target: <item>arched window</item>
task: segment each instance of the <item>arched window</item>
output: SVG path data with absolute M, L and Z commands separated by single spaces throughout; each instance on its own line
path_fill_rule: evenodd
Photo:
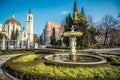
M 29 15 L 29 20 L 31 20 L 31 17 Z
M 29 20 L 32 20 L 32 18 L 33 17 L 29 16 Z

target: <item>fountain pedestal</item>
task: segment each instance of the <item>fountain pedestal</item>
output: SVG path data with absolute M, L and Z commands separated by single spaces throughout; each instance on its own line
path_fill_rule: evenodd
M 76 37 L 70 37 L 70 41 L 71 51 L 70 58 L 72 61 L 76 61 L 77 60 L 76 51 L 75 46 L 76 48 Z
M 66 37 L 69 37 L 70 42 L 70 46 L 71 50 L 70 49 L 70 54 L 58 54 L 45 56 L 45 59 L 50 61 L 62 63 L 63 65 L 63 63 L 68 64 L 84 64 L 88 65 L 89 63 L 89 65 L 94 64 L 98 64 L 107 62 L 106 61 L 106 59 L 102 57 L 94 55 L 86 54 L 76 54 L 76 37 L 79 37 L 83 35 L 83 33 L 82 32 L 74 31 L 74 27 L 72 25 L 72 31 L 64 32 L 64 34 L 62 34 Z
M 72 55 L 76 55 L 76 48 L 75 50 L 76 44 L 76 37 L 70 37 L 70 41 L 71 53 Z
M 64 35 L 65 37 L 69 37 L 70 41 L 70 45 L 71 49 L 70 58 L 74 61 L 78 60 L 77 59 L 76 54 L 76 48 L 75 50 L 76 44 L 76 37 L 79 37 L 83 35 L 83 33 L 82 32 L 74 31 L 74 26 L 72 26 L 71 31 L 65 32 Z

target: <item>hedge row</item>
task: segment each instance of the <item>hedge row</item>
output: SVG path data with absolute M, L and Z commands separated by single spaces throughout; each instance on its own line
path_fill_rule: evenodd
M 21 63 L 21 64 L 12 64 L 12 67 L 10 63 L 9 66 L 7 66 L 5 68 L 7 72 L 14 76 L 15 77 L 19 78 L 19 79 L 22 79 L 22 80 L 83 80 L 84 79 L 84 80 L 103 80 L 103 79 L 107 79 L 107 80 L 119 80 L 120 77 L 119 73 L 120 74 L 120 71 L 119 71 L 120 67 L 117 68 L 117 67 L 116 68 L 113 68 L 113 69 L 111 68 L 113 70 L 109 70 L 109 67 L 108 67 L 108 70 L 107 69 L 104 69 L 104 67 L 102 69 L 100 69 L 102 71 L 98 72 L 99 70 L 96 70 L 97 72 L 94 72 L 95 71 L 94 69 L 96 69 L 96 68 L 90 68 L 93 69 L 94 71 L 93 71 L 94 73 L 90 74 L 91 72 L 88 71 L 88 73 L 86 75 L 87 76 L 88 74 L 90 74 L 88 77 L 82 76 L 84 74 L 80 75 L 77 78 L 75 77 L 74 79 L 73 77 L 61 77 L 61 76 L 56 76 L 54 75 L 54 76 L 51 76 L 43 73 L 42 75 L 41 73 L 35 73 L 32 71 L 32 72 L 29 72 L 29 71 L 24 71 L 20 69 L 18 67 L 22 66 L 23 65 L 23 68 L 24 66 L 29 67 L 30 64 L 27 63 L 27 64 L 26 63 Z M 31 65 L 31 67 L 34 65 L 34 66 L 36 66 L 33 64 L 33 65 Z M 66 69 L 65 72 L 67 72 Z M 85 73 L 86 73 L 86 70 L 85 70 Z M 88 69 L 87 67 L 86 69 Z M 93 75 L 95 73 L 95 75 Z M 72 73 L 75 74 L 75 73 Z M 92 75 L 93 75 L 93 78 Z M 104 71 L 104 70 L 106 70 Z M 101 72 L 103 72 L 101 73 Z M 113 72 L 111 73 L 111 72 Z M 32 64 L 32 63 L 31 63 Z M 40 64 L 39 64 L 40 65 Z M 54 66 L 55 67 L 55 66 Z M 99 68 L 98 68 L 99 69 Z M 34 69 L 33 69 L 34 70 Z M 103 70 L 102 69 L 103 69 Z M 68 73 L 69 74 L 69 73 Z M 91 75 L 91 76 L 90 76 Z
M 89 80 L 101 80 L 105 79 L 110 80 L 119 80 L 120 78 L 120 74 L 119 76 L 120 72 L 120 70 L 119 72 L 120 67 L 118 68 L 113 68 L 116 70 L 109 71 L 109 69 L 104 71 L 101 72 L 104 72 L 102 75 L 100 70 L 100 73 L 98 72 L 97 71 L 98 75 L 96 75 L 96 71 L 94 77 L 91 76 L 91 79 L 90 77 L 86 78 L 84 78 L 84 75 L 82 78 L 78 77 L 79 78 L 67 77 L 56 76 L 52 76 L 45 74 L 38 73 L 28 72 L 24 71 L 19 68 L 22 66 L 23 65 L 27 67 L 31 64 L 26 63 L 28 64 L 24 63 L 21 63 L 21 65 L 20 67 L 20 64 L 16 65 L 17 64 L 12 64 L 12 67 L 11 64 L 8 64 L 10 65 L 5 67 L 6 71 L 15 77 L 23 80 L 82 80 L 80 79 Z M 34 66 L 36 65 L 34 64 L 33 64 Z M 43 64 L 42 62 L 41 64 Z M 103 69 L 104 70 L 104 66 Z M 80 74 L 79 76 L 81 76 Z M 31 66 L 32 68 L 32 65 Z M 93 69 L 94 71 L 94 68 Z M 112 72 L 114 73 L 111 73 Z
M 83 76 L 81 77 L 83 78 L 79 77 L 80 76 L 82 75 L 78 75 L 78 77 L 73 78 L 74 77 L 68 77 L 54 76 L 56 75 L 52 76 L 48 74 L 36 73 L 34 71 L 29 72 L 29 71 L 22 70 L 22 68 L 33 67 L 34 65 L 33 71 L 34 69 L 35 67 L 36 69 L 36 65 L 38 65 L 42 64 L 48 66 L 52 68 L 52 66 L 57 67 L 63 67 L 63 69 L 66 68 L 76 69 L 76 67 L 80 67 L 85 68 L 85 69 L 89 67 L 89 69 L 90 67 L 93 71 L 95 67 L 96 68 L 103 67 L 103 70 L 104 70 L 105 65 L 106 66 L 110 67 L 112 65 L 109 65 L 109 63 L 97 65 L 76 65 L 68 64 L 70 65 L 66 64 L 56 63 L 47 61 L 43 61 L 40 57 L 41 60 L 37 59 L 35 61 L 27 62 L 13 62 L 13 60 L 17 59 L 15 58 L 19 58 L 22 56 L 17 56 L 19 57 L 15 57 L 9 60 L 5 63 L 5 70 L 9 73 L 15 77 L 16 77 L 23 80 L 82 80 L 80 79 L 89 80 L 101 80 L 105 79 L 110 80 L 119 80 L 120 78 L 120 68 L 119 66 L 115 67 L 110 72 L 108 68 L 108 70 L 102 71 L 102 73 L 99 72 L 95 73 L 96 74 L 92 77 L 88 77 L 88 78 Z M 44 51 L 42 50 L 35 53 L 38 54 L 42 54 L 40 53 L 47 54 L 52 54 L 55 52 L 53 51 L 46 51 L 48 50 Z M 87 72 L 86 76 L 88 74 Z M 98 69 L 97 71 L 99 71 Z M 93 76 L 93 73 L 92 74 Z M 104 74 L 106 75 L 103 75 Z
M 100 54 L 98 55 L 102 56 L 106 58 L 109 63 L 110 61 L 110 64 L 116 66 L 120 66 L 120 55 L 107 54 Z

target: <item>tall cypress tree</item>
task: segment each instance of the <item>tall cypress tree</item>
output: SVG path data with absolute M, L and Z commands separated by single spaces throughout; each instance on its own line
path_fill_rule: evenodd
M 15 39 L 17 39 L 18 35 L 18 29 L 16 29 L 16 31 L 14 35 L 15 35 Z
M 82 6 L 81 12 L 79 14 L 79 22 L 75 28 L 75 30 L 83 32 L 83 35 L 82 36 L 77 38 L 77 46 L 79 46 L 80 44 L 81 48 L 87 48 L 89 43 L 89 34 L 87 29 L 88 25 L 87 24 L 87 20 L 86 16 L 84 12 L 84 8 Z
M 53 45 L 51 46 L 56 45 L 56 41 L 55 32 L 55 28 L 52 29 L 52 34 L 50 38 L 50 44 Z
M 79 21 L 78 9 L 77 6 L 76 1 L 74 1 L 74 5 L 73 16 L 73 24 L 77 24 Z
M 11 33 L 11 40 L 15 40 L 15 34 L 14 27 L 13 25 L 13 29 Z
M 64 32 L 69 31 L 71 31 L 72 23 L 72 18 L 70 14 L 68 14 L 67 18 L 66 16 L 66 21 L 64 27 Z M 69 45 L 69 38 L 68 37 L 64 37 L 63 40 L 64 44 L 68 47 Z
M 78 15 L 78 10 L 77 5 L 75 0 L 74 4 L 73 15 L 73 19 L 69 17 L 71 17 L 69 13 L 69 16 L 66 17 L 66 22 L 64 27 L 64 31 L 71 31 L 71 26 L 73 25 L 75 29 L 75 31 L 79 31 L 84 33 L 83 34 L 81 37 L 77 37 L 77 46 L 81 46 L 79 47 L 84 48 L 90 47 L 89 46 L 90 42 L 92 45 L 93 43 L 89 41 L 93 40 L 91 41 L 94 41 L 94 39 L 90 39 L 95 37 L 91 35 L 94 34 L 90 31 L 94 30 L 93 31 L 95 30 L 93 28 L 89 29 L 88 26 L 88 24 L 86 16 L 84 12 L 84 8 L 82 7 L 81 11 Z M 66 44 L 68 47 L 69 45 L 69 38 L 65 37 L 64 37 L 63 41 L 65 45 Z
M 84 12 L 84 8 L 82 6 L 81 12 L 79 14 L 80 23 L 84 24 L 85 26 L 87 24 L 87 20 L 86 16 Z
M 64 31 L 71 31 L 72 23 L 72 18 L 70 14 L 70 12 L 66 18 L 66 23 L 64 27 Z

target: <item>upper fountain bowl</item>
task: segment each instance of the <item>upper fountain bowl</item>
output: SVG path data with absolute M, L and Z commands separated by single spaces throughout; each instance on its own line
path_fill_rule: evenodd
M 69 32 L 64 32 L 64 34 L 63 35 L 67 37 L 78 37 L 83 35 L 83 33 L 81 32 L 75 31 L 71 32 L 73 31 L 67 31 Z

